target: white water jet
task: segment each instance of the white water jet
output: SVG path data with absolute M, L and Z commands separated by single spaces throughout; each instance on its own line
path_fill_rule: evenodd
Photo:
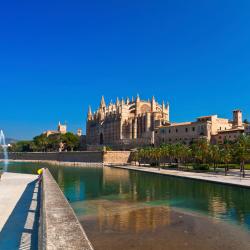
M 0 146 L 1 146 L 3 150 L 4 160 L 4 172 L 6 172 L 8 167 L 8 150 L 7 152 L 8 146 L 6 145 L 5 136 L 2 130 L 0 132 Z

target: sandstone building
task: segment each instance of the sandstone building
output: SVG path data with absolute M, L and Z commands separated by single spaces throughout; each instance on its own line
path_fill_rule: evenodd
M 61 124 L 59 121 L 57 130 L 48 130 L 43 133 L 45 135 L 48 137 L 51 135 L 62 134 L 66 134 L 67 132 L 67 125 L 65 124 Z
M 126 101 L 117 99 L 115 104 L 111 102 L 107 106 L 103 96 L 102 98 L 98 110 L 92 113 L 90 106 L 88 112 L 86 128 L 86 136 L 87 144 L 92 146 L 99 145 L 109 145 L 123 148 L 141 145 L 149 145 L 154 143 L 154 132 L 157 127 L 164 125 L 169 124 L 169 105 L 162 102 L 162 104 L 157 103 L 154 97 L 150 100 L 141 100 L 139 96 L 131 99 L 127 98 Z
M 245 127 L 245 134 L 249 136 L 250 136 L 250 124 L 246 124 Z
M 233 113 L 233 121 L 223 118 L 219 118 L 217 115 L 205 116 L 197 118 L 197 120 L 193 122 L 173 123 L 163 126 L 159 126 L 155 132 L 156 134 L 155 139 L 156 137 L 155 143 L 158 145 L 165 143 L 171 144 L 174 143 L 180 143 L 189 144 L 196 140 L 202 139 L 202 138 L 212 143 L 222 143 L 227 140 L 228 141 L 232 141 L 237 139 L 244 131 L 244 125 L 242 121 L 242 112 L 239 110 L 234 110 Z

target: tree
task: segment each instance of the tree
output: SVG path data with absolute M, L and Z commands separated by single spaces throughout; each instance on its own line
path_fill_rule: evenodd
M 18 141 L 18 142 L 12 145 L 12 147 L 8 148 L 11 150 L 9 151 L 16 152 L 33 152 L 35 147 L 34 148 L 34 143 L 31 141 Z
M 224 144 L 226 145 L 222 145 L 224 146 L 220 148 L 220 156 L 221 162 L 225 164 L 224 169 L 225 167 L 225 175 L 227 175 L 227 173 L 229 169 L 229 168 L 228 164 L 232 161 L 232 157 L 230 145 L 228 144 Z
M 236 160 L 240 165 L 240 170 L 242 173 L 244 178 L 245 176 L 245 162 L 250 159 L 250 137 L 245 135 L 241 135 L 237 142 L 236 143 L 234 147 L 234 156 Z
M 138 160 L 138 153 L 139 155 L 138 151 L 133 151 L 131 154 L 130 158 L 131 162 L 134 162 L 135 164 L 135 166 Z
M 174 154 L 174 156 L 177 161 L 178 166 L 178 168 L 181 163 L 183 163 L 185 157 L 186 159 L 187 153 L 187 149 L 185 145 L 180 143 L 176 143 L 178 144 L 174 144 L 173 147 L 173 151 L 172 151 Z
M 219 164 L 220 158 L 220 149 L 218 145 L 211 145 L 210 143 L 209 147 L 209 151 L 208 153 L 209 159 L 213 164 L 214 168 L 214 172 L 215 172 L 218 162 Z
M 245 118 L 243 122 L 247 124 L 250 124 L 250 122 L 246 119 Z
M 164 164 L 165 166 L 166 161 L 168 161 L 170 157 L 170 145 L 168 144 L 163 144 L 162 146 L 161 144 L 161 148 L 160 146 L 162 153 L 161 151 L 162 161 Z
M 41 134 L 41 135 L 34 137 L 33 140 L 34 144 L 35 144 L 38 151 L 46 152 L 48 149 L 49 141 L 48 137 L 44 134 Z
M 48 138 L 47 152 L 48 151 L 59 151 L 61 140 L 62 142 L 61 135 L 62 134 L 53 134 L 55 135 L 50 135 Z
M 200 140 L 193 142 L 193 144 L 191 146 L 193 158 L 195 159 L 198 164 L 205 163 L 208 157 L 209 151 L 209 145 L 206 139 L 200 139 Z
M 74 149 L 77 150 L 79 148 L 80 144 L 79 137 L 76 135 L 70 132 L 67 133 L 62 135 L 61 136 L 61 140 L 64 144 L 65 142 L 65 148 L 69 151 L 73 151 Z

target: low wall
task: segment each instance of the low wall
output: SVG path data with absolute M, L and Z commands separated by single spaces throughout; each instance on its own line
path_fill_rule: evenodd
M 103 162 L 103 156 L 102 152 L 98 152 L 94 151 L 95 152 L 86 151 L 82 151 L 84 152 L 26 152 L 10 152 L 9 155 L 9 159 L 14 160 L 27 160 L 48 161 L 52 161 L 71 162 L 80 162 L 99 163 Z M 3 159 L 3 155 L 1 153 L 0 155 L 0 159 Z
M 80 152 L 9 152 L 9 160 L 31 161 L 54 162 L 85 163 L 102 163 L 125 164 L 130 162 L 130 158 L 131 152 L 129 151 L 109 151 L 105 152 L 95 151 L 84 151 Z M 3 155 L 4 154 L 0 153 L 0 159 L 3 159 Z
M 123 164 L 128 163 L 130 162 L 130 158 L 131 152 L 129 151 L 108 151 L 104 153 L 103 158 L 103 162 L 108 164 L 112 163 L 113 164 Z
M 94 250 L 74 212 L 54 179 L 47 168 L 44 172 L 43 177 L 41 201 L 40 230 L 39 228 L 39 249 L 42 250 L 66 249 L 83 250 Z

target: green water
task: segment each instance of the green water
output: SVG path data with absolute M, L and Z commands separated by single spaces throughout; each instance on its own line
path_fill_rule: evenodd
M 162 227 L 162 221 L 158 219 L 157 214 L 159 210 L 154 208 L 161 208 L 160 213 L 168 213 L 164 209 L 170 209 L 189 214 L 193 213 L 206 218 L 231 225 L 250 234 L 250 189 L 189 180 L 152 174 L 106 167 L 87 167 L 81 168 L 48 166 L 48 167 L 75 211 L 80 220 L 86 223 L 87 231 L 95 241 L 96 231 L 109 235 L 111 227 L 113 233 L 123 230 L 126 226 L 126 232 L 135 228 L 133 224 L 135 220 L 140 222 L 140 228 L 145 226 L 145 220 L 152 224 L 155 219 L 157 226 Z M 26 163 L 10 163 L 9 168 L 9 172 L 28 173 L 35 173 L 41 165 Z M 150 215 L 145 216 L 138 211 L 147 211 Z M 128 217 L 124 216 L 126 212 L 130 215 Z M 144 219 L 137 219 L 142 215 Z M 99 244 L 104 244 L 106 239 Z M 141 249 L 135 247 L 130 249 Z

